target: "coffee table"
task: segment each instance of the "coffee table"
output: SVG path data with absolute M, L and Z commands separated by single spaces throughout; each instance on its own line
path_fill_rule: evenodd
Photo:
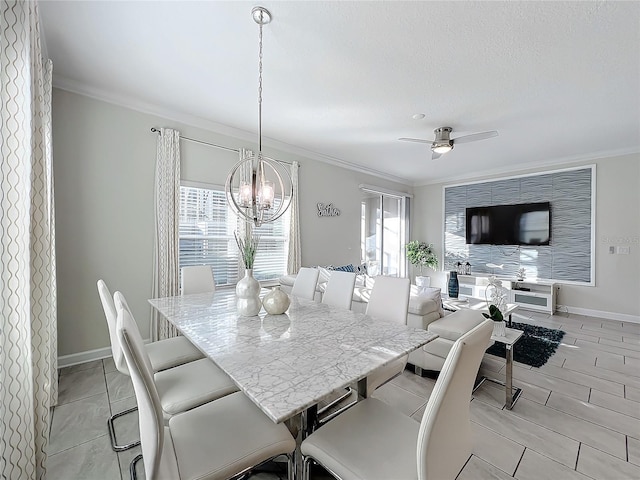
M 477 310 L 482 312 L 489 313 L 489 307 L 490 303 L 472 298 L 452 298 L 444 296 L 442 298 L 443 309 L 451 311 L 457 311 L 463 309 L 468 309 Z M 508 319 L 507 324 L 509 328 L 512 326 L 512 314 L 520 307 L 516 304 L 507 304 L 507 307 L 503 314 Z
M 500 336 L 492 335 L 491 340 L 495 342 L 505 343 L 506 349 L 506 363 L 505 382 L 484 376 L 482 376 L 479 382 L 474 388 L 474 392 L 485 381 L 489 381 L 501 385 L 505 387 L 505 408 L 511 410 L 522 393 L 522 389 L 518 387 L 513 387 L 512 383 L 513 361 L 513 349 L 516 342 L 521 338 L 524 333 L 523 331 L 511 328 L 506 328 L 506 336 Z

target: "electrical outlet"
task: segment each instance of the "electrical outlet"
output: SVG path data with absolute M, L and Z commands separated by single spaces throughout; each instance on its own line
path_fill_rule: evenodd
M 617 249 L 617 253 L 620 254 L 625 255 L 629 255 L 630 253 L 630 247 L 628 246 L 618 246 Z

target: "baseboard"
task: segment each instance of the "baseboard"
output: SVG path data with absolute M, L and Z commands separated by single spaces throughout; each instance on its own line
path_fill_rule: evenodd
M 58 357 L 58 368 L 61 368 L 84 363 L 101 359 L 107 358 L 112 356 L 111 348 L 109 347 L 102 348 L 93 350 L 66 355 Z
M 601 311 L 576 307 L 561 305 L 556 305 L 556 311 L 594 317 L 633 323 L 640 323 L 640 316 L 613 312 Z
M 111 357 L 112 355 L 111 346 L 97 349 L 61 356 L 58 357 L 58 368 L 61 368 L 75 365 Z M 149 343 L 150 339 L 145 339 L 144 342 Z

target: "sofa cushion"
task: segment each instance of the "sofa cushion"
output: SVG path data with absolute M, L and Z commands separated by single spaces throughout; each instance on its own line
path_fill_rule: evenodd
M 469 309 L 463 309 L 446 316 L 429 324 L 428 329 L 429 331 L 437 334 L 442 338 L 454 341 L 481 323 L 485 320 L 481 312 Z

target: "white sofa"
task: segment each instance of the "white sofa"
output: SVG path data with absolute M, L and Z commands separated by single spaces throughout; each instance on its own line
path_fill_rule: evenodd
M 430 323 L 443 317 L 444 313 L 441 302 L 439 289 L 429 289 L 427 293 L 421 293 L 418 287 L 412 285 L 407 318 L 407 325 L 413 327 L 426 329 Z M 363 275 L 359 275 L 354 290 L 351 309 L 356 312 L 365 312 L 369 296 L 376 278 Z M 318 267 L 320 271 L 319 276 L 315 299 L 317 302 L 321 301 L 323 292 L 331 272 L 332 271 L 322 267 Z M 285 292 L 290 294 L 296 275 L 287 275 L 279 278 L 281 289 Z

